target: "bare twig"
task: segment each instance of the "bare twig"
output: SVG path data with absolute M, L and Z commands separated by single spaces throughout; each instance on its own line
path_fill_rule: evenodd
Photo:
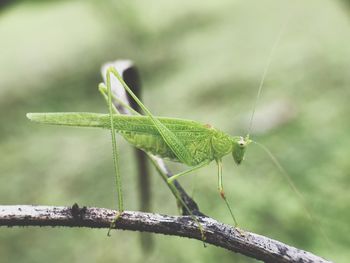
M 237 229 L 228 225 L 223 224 L 211 218 L 205 217 L 198 217 L 206 236 L 206 243 L 221 247 L 254 258 L 268 262 L 331 262 L 309 252 L 304 251 L 263 236 Z M 103 208 L 79 208 L 76 204 L 71 207 L 35 206 L 26 205 L 4 206 L 0 206 L 0 226 L 56 226 L 77 227 L 100 228 L 109 228 L 112 220 L 115 218 L 117 211 Z M 140 231 L 180 236 L 200 240 L 202 239 L 197 224 L 188 216 L 172 216 L 140 212 L 126 211 L 120 217 L 115 225 L 117 229 Z

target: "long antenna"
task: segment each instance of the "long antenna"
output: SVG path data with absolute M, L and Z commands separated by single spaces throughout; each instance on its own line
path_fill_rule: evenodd
M 266 77 L 272 61 L 273 56 L 278 45 L 285 30 L 287 23 L 288 19 L 286 19 L 284 23 L 282 25 L 278 35 L 275 41 L 273 46 L 270 51 L 268 59 L 264 68 L 265 68 L 259 84 L 258 91 L 256 98 L 253 105 L 253 109 L 249 124 L 248 133 L 247 137 L 249 138 L 252 128 L 253 122 L 257 104 L 261 95 L 262 90 L 265 80 Z

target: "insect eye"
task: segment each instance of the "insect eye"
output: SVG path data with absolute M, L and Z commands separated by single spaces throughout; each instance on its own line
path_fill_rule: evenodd
M 243 147 L 244 145 L 245 147 L 245 142 L 243 138 L 244 137 L 240 137 L 240 140 L 238 142 L 239 146 Z

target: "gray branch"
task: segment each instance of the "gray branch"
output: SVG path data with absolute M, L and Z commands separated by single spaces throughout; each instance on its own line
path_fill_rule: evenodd
M 267 262 L 331 262 L 309 252 L 301 250 L 272 239 L 253 233 L 244 231 L 222 223 L 208 217 L 197 217 L 203 228 L 207 243 L 260 260 Z M 24 205 L 4 206 L 0 206 L 0 226 L 5 226 L 9 227 L 18 226 L 54 226 L 100 228 L 109 228 L 112 221 L 115 218 L 117 211 L 103 208 L 79 208 L 76 204 L 71 207 L 37 206 Z M 172 216 L 149 213 L 129 211 L 124 211 L 117 221 L 116 226 L 117 229 L 148 232 L 192 238 L 193 239 L 202 240 L 198 225 L 192 220 L 190 216 Z

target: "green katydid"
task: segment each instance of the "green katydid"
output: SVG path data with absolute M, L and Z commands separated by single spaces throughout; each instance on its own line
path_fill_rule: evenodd
M 211 161 L 216 161 L 218 168 L 218 187 L 220 195 L 225 202 L 233 219 L 235 226 L 237 226 L 237 222 L 225 195 L 222 180 L 222 159 L 225 155 L 232 154 L 235 163 L 239 164 L 243 161 L 247 146 L 253 142 L 249 137 L 249 133 L 245 137 L 239 136 L 231 136 L 209 125 L 190 120 L 161 117 L 155 117 L 137 97 L 127 85 L 114 67 L 109 67 L 106 76 L 107 88 L 104 83 L 99 84 L 99 89 L 108 103 L 109 110 L 109 114 L 85 113 L 28 113 L 27 116 L 30 120 L 41 123 L 57 125 L 84 127 L 94 127 L 107 129 L 111 130 L 112 137 L 113 157 L 116 177 L 118 197 L 118 209 L 119 215 L 124 211 L 120 177 L 118 168 L 117 149 L 115 134 L 117 132 L 134 146 L 150 154 L 155 155 L 175 161 L 180 162 L 190 167 L 190 169 L 175 175 L 167 180 L 170 187 L 178 200 L 189 213 L 198 225 L 203 241 L 205 238 L 202 228 L 197 218 L 193 216 L 191 212 L 178 194 L 176 189 L 173 184 L 174 180 L 189 173 L 208 165 Z M 115 76 L 125 89 L 142 109 L 146 115 L 134 115 L 132 116 L 119 114 L 117 109 L 113 107 L 112 103 L 111 82 L 111 74 Z M 287 178 L 288 182 L 301 199 L 307 212 L 309 210 L 306 206 L 303 197 L 294 185 L 285 171 L 268 149 L 264 146 L 258 144 L 265 150 L 279 169 Z M 135 114 L 139 114 L 118 98 L 113 97 Z M 265 71 L 259 87 L 258 95 L 256 101 L 258 100 L 261 90 L 266 71 Z M 253 111 L 249 129 L 250 131 L 254 112 Z M 313 221 L 313 219 L 309 213 L 308 214 Z M 118 219 L 118 215 L 113 223 Z
M 231 136 L 209 125 L 189 120 L 181 119 L 156 117 L 148 110 L 127 85 L 114 67 L 109 67 L 106 71 L 106 78 L 107 88 L 102 82 L 99 86 L 100 91 L 108 103 L 109 114 L 81 113 L 28 113 L 27 116 L 30 120 L 42 123 L 57 125 L 88 127 L 97 127 L 111 130 L 113 157 L 118 197 L 118 208 L 119 214 L 112 224 L 114 224 L 120 214 L 124 209 L 120 173 L 119 175 L 116 138 L 115 133 L 118 132 L 131 144 L 149 154 L 152 160 L 152 155 L 155 155 L 185 164 L 191 168 L 167 179 L 168 185 L 178 201 L 187 211 L 198 225 L 204 242 L 205 238 L 201 225 L 181 197 L 178 191 L 174 185 L 174 180 L 189 173 L 208 165 L 211 161 L 215 160 L 218 168 L 218 189 L 229 210 L 235 226 L 238 225 L 228 201 L 225 196 L 222 179 L 222 157 L 231 153 L 237 165 L 243 161 L 246 148 L 252 141 L 249 136 L 253 121 L 256 105 L 260 95 L 264 81 L 266 75 L 275 49 L 281 37 L 284 28 L 283 26 L 272 49 L 260 83 L 257 96 L 251 117 L 248 135 L 244 137 L 240 136 Z M 112 105 L 111 74 L 115 76 L 122 86 L 147 116 L 132 116 L 120 115 L 117 109 Z M 137 115 L 139 114 L 121 99 L 114 97 L 121 105 Z
M 185 164 L 191 168 L 185 171 L 175 175 L 168 179 L 169 184 L 173 190 L 174 188 L 173 184 L 174 180 L 207 165 L 214 160 L 218 163 L 218 187 L 221 197 L 225 200 L 235 224 L 237 224 L 224 192 L 222 181 L 222 168 L 221 161 L 222 157 L 228 154 L 232 154 L 234 161 L 239 165 L 244 158 L 246 147 L 251 141 L 248 136 L 244 137 L 238 136 L 233 137 L 209 125 L 189 120 L 170 118 L 154 117 L 151 113 L 144 105 L 134 94 L 114 68 L 110 67 L 107 71 L 106 79 L 107 81 L 107 87 L 100 83 L 100 90 L 108 102 L 109 110 L 110 114 L 82 113 L 28 113 L 27 117 L 33 121 L 42 123 L 58 125 L 86 127 L 97 127 L 111 130 L 115 171 L 117 179 L 117 185 L 119 205 L 119 211 L 123 211 L 123 201 L 121 191 L 120 177 L 118 169 L 115 131 L 119 133 L 130 143 L 136 147 L 154 155 L 155 155 Z M 130 116 L 114 114 L 112 106 L 111 81 L 110 74 L 115 76 L 131 96 L 146 114 L 146 116 Z
M 118 212 L 124 212 L 123 199 L 121 187 L 121 181 L 118 168 L 117 149 L 115 133 L 117 132 L 123 136 L 127 141 L 136 147 L 143 150 L 148 153 L 182 163 L 190 167 L 190 169 L 175 175 L 168 179 L 168 184 L 178 200 L 188 211 L 194 220 L 198 223 L 202 235 L 203 241 L 205 239 L 200 224 L 183 202 L 178 194 L 176 189 L 173 184 L 175 179 L 208 165 L 212 161 L 216 161 L 218 169 L 218 189 L 229 210 L 236 226 L 237 222 L 226 198 L 222 182 L 222 157 L 231 153 L 236 164 L 240 164 L 244 159 L 245 152 L 248 145 L 253 142 L 249 137 L 255 111 L 256 105 L 260 95 L 265 77 L 271 62 L 272 55 L 280 39 L 284 28 L 284 25 L 272 49 L 260 83 L 251 118 L 248 135 L 244 136 L 231 136 L 209 125 L 189 120 L 181 119 L 159 117 L 155 117 L 135 95 L 126 84 L 117 71 L 112 67 L 107 70 L 106 79 L 107 86 L 103 83 L 99 85 L 99 89 L 106 100 L 109 108 L 109 114 L 83 113 L 28 113 L 27 117 L 31 120 L 36 122 L 57 125 L 88 127 L 97 127 L 111 130 L 112 141 L 113 157 L 117 185 L 118 199 Z M 112 104 L 111 81 L 111 74 L 113 74 L 145 113 L 145 116 L 137 115 L 131 116 L 121 115 Z M 287 178 L 288 182 L 306 207 L 303 197 L 293 184 L 286 172 L 267 148 L 259 144 L 267 153 L 278 168 Z M 125 107 L 137 114 L 133 109 L 119 101 Z

